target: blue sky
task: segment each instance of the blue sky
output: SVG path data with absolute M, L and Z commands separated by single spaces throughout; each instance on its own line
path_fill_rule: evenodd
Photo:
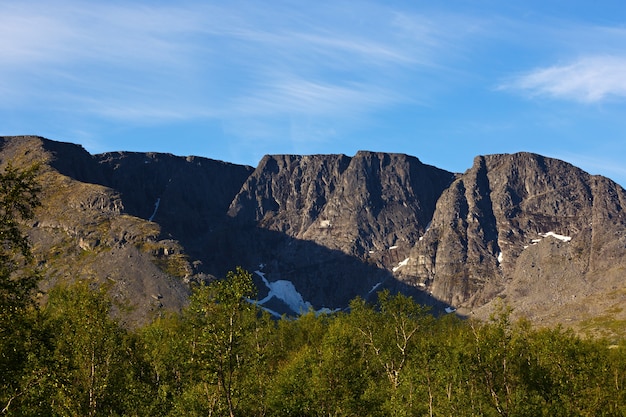
M 626 186 L 626 4 L 622 1 L 338 1 L 104 1 L 4 0 L 0 4 L 0 135 L 36 134 L 56 140 L 79 143 L 92 153 L 118 150 L 168 152 L 179 155 L 196 155 L 254 166 L 264 154 L 355 153 L 362 150 L 407 153 L 425 162 L 457 173 L 468 169 L 476 155 L 528 151 L 563 159 L 591 173 L 605 175 Z

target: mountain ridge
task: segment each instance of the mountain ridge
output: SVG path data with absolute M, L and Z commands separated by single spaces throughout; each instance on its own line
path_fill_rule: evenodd
M 105 283 L 116 281 L 118 295 L 140 312 L 132 320 L 141 321 L 168 308 L 175 309 L 184 304 L 187 282 L 217 278 L 237 265 L 263 273 L 269 282 L 288 279 L 314 308 L 343 308 L 353 296 L 374 297 L 373 287 L 403 291 L 440 311 L 453 306 L 462 314 L 487 317 L 494 300 L 504 298 L 517 312 L 545 324 L 567 323 L 583 327 L 597 316 L 614 321 L 625 320 L 623 310 L 611 315 L 626 298 L 626 213 L 626 191 L 608 178 L 589 174 L 564 161 L 526 152 L 478 156 L 465 173 L 453 173 L 424 163 L 411 155 L 361 151 L 353 155 L 265 155 L 256 168 L 199 157 L 182 157 L 160 153 L 114 152 L 92 155 L 78 145 L 29 136 L 0 138 L 2 165 L 10 160 L 15 164 L 44 163 L 44 205 L 29 231 L 40 256 L 63 256 L 54 246 L 62 243 L 76 267 L 62 269 L 61 275 L 73 275 Z M 124 277 L 125 263 L 116 251 L 133 251 L 151 273 L 133 272 L 137 278 Z M 104 266 L 111 250 L 117 258 L 115 278 L 107 271 L 85 273 L 87 261 Z M 46 270 L 47 279 L 54 283 L 60 279 L 58 268 Z M 259 300 L 267 294 L 259 278 Z M 159 290 L 140 288 L 159 281 Z M 554 291 L 539 291 L 544 286 Z

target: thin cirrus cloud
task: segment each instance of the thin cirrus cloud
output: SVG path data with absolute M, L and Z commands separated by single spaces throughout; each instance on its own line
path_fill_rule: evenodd
M 282 75 L 275 78 L 275 81 L 270 83 L 247 96 L 240 101 L 232 104 L 237 113 L 248 115 L 270 115 L 287 111 L 294 114 L 318 115 L 328 115 L 339 112 L 345 115 L 350 112 L 358 112 L 368 107 L 398 102 L 404 98 L 395 95 L 393 91 L 356 83 L 339 86 L 327 83 L 314 81 Z
M 626 99 L 626 57 L 620 56 L 587 56 L 566 64 L 534 69 L 528 73 L 523 74 L 500 86 L 501 89 L 518 91 L 533 96 L 540 96 L 574 101 L 584 103 L 593 103 L 613 99 Z
M 89 7 L 73 1 L 44 3 L 34 2 L 0 4 L 0 89 L 5 97 L 14 97 L 10 105 L 29 107 L 40 105 L 104 119 L 141 123 L 199 118 L 236 118 L 240 116 L 304 113 L 337 117 L 364 113 L 398 103 L 417 100 L 398 80 L 416 76 L 413 72 L 435 68 L 446 43 L 451 44 L 450 35 L 436 28 L 445 28 L 423 17 L 396 13 L 382 6 L 364 4 L 357 19 L 351 18 L 351 5 L 337 3 L 329 8 L 310 6 L 302 10 L 286 5 L 269 9 L 258 6 L 236 7 L 208 6 L 198 2 L 188 2 L 174 8 L 161 5 L 149 6 L 139 3 L 97 3 Z
M 90 8 L 70 1 L 62 4 L 27 2 L 23 5 L 10 3 L 0 6 L 0 87 L 4 93 L 14 99 L 11 104 L 34 107 L 42 103 L 47 106 L 78 112 L 98 112 L 98 107 L 84 106 L 97 98 L 103 103 L 120 101 L 132 103 L 139 97 L 138 90 L 147 90 L 168 75 L 184 71 L 186 66 L 185 47 L 181 34 L 185 22 L 192 23 L 192 18 L 177 11 L 164 9 L 159 14 L 142 7 L 121 7 L 93 4 Z M 173 18 L 168 22 L 166 18 L 168 14 Z

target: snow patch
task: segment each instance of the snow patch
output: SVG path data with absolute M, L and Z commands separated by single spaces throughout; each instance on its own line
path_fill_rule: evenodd
M 500 263 L 501 264 L 503 260 L 503 253 L 500 251 L 498 254 L 497 259 L 498 263 Z
M 392 246 L 391 247 L 390 245 L 389 250 L 393 250 L 398 248 L 398 246 L 396 245 Z
M 321 220 L 320 225 L 321 228 L 330 228 L 331 226 L 331 221 L 329 220 Z
M 262 306 L 274 297 L 275 297 L 287 304 L 292 312 L 300 314 L 305 313 L 313 307 L 308 301 L 304 301 L 301 294 L 296 289 L 295 285 L 290 281 L 282 279 L 270 283 L 265 277 L 265 273 L 260 271 L 254 271 L 263 281 L 269 292 L 266 297 L 258 301 L 257 304 L 274 316 L 280 317 L 280 314 L 265 307 Z M 316 311 L 315 314 L 326 314 L 338 311 L 340 309 L 331 310 L 327 308 L 323 308 Z
M 286 304 L 294 312 L 299 314 L 307 312 L 312 306 L 309 302 L 305 302 L 301 294 L 296 289 L 293 283 L 287 280 L 278 280 L 274 282 L 269 282 L 265 277 L 265 273 L 257 270 L 255 272 L 263 281 L 269 291 L 268 295 L 263 299 L 258 301 L 258 305 L 262 305 L 274 297 L 278 298 Z
M 152 222 L 154 218 L 157 213 L 160 203 L 160 198 L 157 198 L 157 199 L 154 205 L 154 210 L 152 214 L 149 218 L 149 219 L 147 220 Z
M 335 313 L 342 310 L 340 308 L 330 309 L 325 307 L 315 311 L 315 315 L 318 316 L 321 314 L 330 314 Z
M 446 313 L 450 314 L 456 312 L 457 309 L 453 307 L 446 307 L 445 310 Z
M 545 237 L 551 237 L 555 238 L 564 242 L 568 242 L 571 241 L 572 238 L 569 236 L 560 235 L 550 231 L 544 234 L 541 234 L 540 232 L 540 236 Z
M 410 259 L 411 258 L 406 258 L 398 264 L 399 265 L 395 267 L 391 270 L 394 272 L 395 272 L 401 268 L 402 267 L 407 265 Z
M 568 242 L 572 240 L 572 237 L 563 235 L 557 234 L 551 231 L 550 232 L 544 233 L 538 233 L 542 238 L 533 239 L 531 241 L 531 245 L 535 245 L 542 241 L 542 239 L 543 238 L 552 237 L 556 239 L 560 240 L 564 242 Z M 529 245 L 526 245 L 522 247 L 525 249 L 529 247 Z
M 372 288 L 368 293 L 368 295 L 374 292 L 382 283 L 383 282 L 378 282 L 380 283 L 375 284 Z
M 254 271 L 263 281 L 269 292 L 267 296 L 260 301 L 248 300 L 248 301 L 255 304 L 275 317 L 282 318 L 281 314 L 264 306 L 266 302 L 275 297 L 282 301 L 294 312 L 300 314 L 306 313 L 313 308 L 310 302 L 304 301 L 303 297 L 296 289 L 293 283 L 287 280 L 278 280 L 270 283 L 265 277 L 265 273 L 258 270 Z M 342 310 L 340 308 L 332 309 L 324 307 L 315 311 L 315 315 L 326 314 L 331 314 Z

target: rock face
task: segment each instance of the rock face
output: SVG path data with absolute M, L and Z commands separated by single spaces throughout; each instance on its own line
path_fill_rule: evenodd
M 169 154 L 116 152 L 101 154 L 95 156 L 105 179 L 105 185 L 118 191 L 123 201 L 126 212 L 134 216 L 154 222 L 160 226 L 162 236 L 179 241 L 185 247 L 185 253 L 195 260 L 201 260 L 212 265 L 221 264 L 224 255 L 219 249 L 219 243 L 223 236 L 230 233 L 229 220 L 226 214 L 233 197 L 239 190 L 252 171 L 251 167 L 232 164 L 200 157 L 179 157 Z M 221 275 L 227 267 L 217 269 Z
M 264 243 L 244 251 L 257 257 L 251 263 L 265 264 L 269 276 L 289 279 L 305 292 L 314 305 L 343 306 L 356 295 L 367 297 L 372 287 L 381 281 L 392 286 L 404 285 L 392 279 L 390 271 L 419 239 L 433 215 L 437 199 L 453 178 L 452 173 L 423 164 L 416 158 L 405 155 L 360 152 L 352 158 L 343 155 L 283 156 L 266 156 L 245 183 L 230 205 L 229 214 L 241 228 L 256 228 L 256 235 L 248 240 Z
M 565 162 L 527 153 L 479 156 L 468 171 L 459 175 L 421 163 L 417 158 L 400 154 L 360 152 L 353 157 L 342 155 L 276 155 L 263 157 L 256 169 L 198 157 L 179 157 L 167 154 L 122 152 L 91 155 L 78 146 L 34 137 L 0 138 L 0 161 L 18 164 L 41 163 L 44 205 L 30 231 L 35 247 L 45 260 L 50 283 L 69 275 L 114 283 L 121 300 L 141 300 L 140 308 L 159 311 L 154 302 L 174 308 L 184 303 L 187 281 L 221 276 L 238 265 L 258 271 L 259 299 L 271 288 L 293 288 L 315 308 L 340 308 L 357 295 L 370 299 L 382 287 L 402 291 L 438 309 L 451 305 L 463 313 L 486 317 L 495 298 L 504 298 L 520 313 L 544 323 L 580 323 L 611 310 L 618 319 L 626 297 L 626 192 L 611 180 L 588 174 Z
M 513 305 L 533 316 L 547 317 L 546 312 L 575 303 L 584 303 L 584 297 L 595 292 L 597 280 L 614 290 L 625 286 L 624 275 L 614 273 L 626 266 L 626 195 L 623 188 L 606 178 L 590 175 L 564 162 L 528 153 L 510 155 L 494 155 L 477 157 L 472 168 L 456 179 L 440 198 L 429 230 L 413 249 L 407 267 L 402 270 L 401 279 L 423 285 L 439 299 L 457 306 L 476 309 L 487 304 L 497 295 L 507 297 Z M 623 301 L 620 296 L 614 301 Z
M 279 232 L 297 239 L 308 240 L 330 249 L 363 259 L 374 253 L 387 250 L 393 246 L 411 247 L 423 233 L 433 214 L 437 199 L 453 179 L 453 174 L 443 170 L 423 164 L 416 158 L 405 155 L 359 152 L 353 159 L 343 155 L 285 156 L 266 156 L 246 182 L 231 204 L 228 214 L 243 223 L 254 223 L 265 229 Z

